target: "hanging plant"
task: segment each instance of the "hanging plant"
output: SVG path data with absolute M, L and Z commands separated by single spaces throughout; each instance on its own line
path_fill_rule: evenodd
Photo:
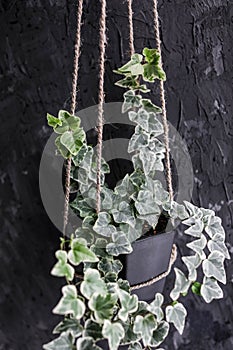
M 157 50 L 145 48 L 141 54 L 133 54 L 130 61 L 116 71 L 124 77 L 115 84 L 128 89 L 124 94 L 123 112 L 128 112 L 129 119 L 135 123 L 135 131 L 129 142 L 128 152 L 133 154 L 132 158 L 134 169 L 131 174 L 127 174 L 113 190 L 106 186 L 104 175 L 109 172 L 109 165 L 102 158 L 101 165 L 101 205 L 99 214 L 95 210 L 97 169 L 97 159 L 92 147 L 87 144 L 86 136 L 81 124 L 80 118 L 65 111 L 60 111 L 57 118 L 48 114 L 48 123 L 58 135 L 56 142 L 58 150 L 65 159 L 70 158 L 72 162 L 71 177 L 78 185 L 77 197 L 70 205 L 83 218 L 82 227 L 77 229 L 69 240 L 61 239 L 61 249 L 56 252 L 57 263 L 52 270 L 52 275 L 65 278 L 67 283 L 62 289 L 62 297 L 53 310 L 54 314 L 63 315 L 64 319 L 54 330 L 54 334 L 59 334 L 58 338 L 44 346 L 44 350 L 78 350 L 125 349 L 134 350 L 158 348 L 168 335 L 172 323 L 181 335 L 184 329 L 187 312 L 179 298 L 188 294 L 190 290 L 204 299 L 207 303 L 224 296 L 219 283 L 226 283 L 224 260 L 230 258 L 225 243 L 225 233 L 219 217 L 211 210 L 197 207 L 187 201 L 180 205 L 170 198 L 169 194 L 155 177 L 158 170 L 164 170 L 163 164 L 165 145 L 158 137 L 164 133 L 164 127 L 160 120 L 161 109 L 143 96 L 148 89 L 146 83 L 165 79 L 165 74 L 160 65 L 160 57 Z M 175 280 L 174 287 L 170 293 L 170 301 L 164 305 L 164 297 L 162 293 L 156 293 L 150 303 L 140 300 L 128 280 L 120 278 L 123 269 L 122 254 L 131 257 L 135 244 L 140 245 L 141 237 L 145 232 L 145 224 L 155 230 L 162 213 L 173 220 L 179 219 L 187 228 L 183 232 L 191 238 L 187 245 L 191 255 L 182 256 L 184 271 L 175 268 Z M 83 279 L 77 279 L 75 275 L 81 263 L 83 263 Z M 199 268 L 204 276 L 197 278 Z

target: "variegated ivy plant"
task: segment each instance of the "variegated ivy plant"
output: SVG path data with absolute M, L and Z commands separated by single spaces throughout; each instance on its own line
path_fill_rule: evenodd
M 159 64 L 159 55 L 156 50 L 144 48 L 142 55 L 134 54 L 129 62 L 116 72 L 125 76 L 115 84 L 128 89 L 124 95 L 123 112 L 128 111 L 129 119 L 135 123 L 135 131 L 129 142 L 128 152 L 133 154 L 132 158 L 134 171 L 124 177 L 120 184 L 112 191 L 105 183 L 104 174 L 109 172 L 108 164 L 102 159 L 102 169 L 101 212 L 97 215 L 95 210 L 96 188 L 96 156 L 91 145 L 87 145 L 85 132 L 80 125 L 80 118 L 60 110 L 58 118 L 48 115 L 48 123 L 58 135 L 56 142 L 59 153 L 65 158 L 72 157 L 72 180 L 77 183 L 78 193 L 71 206 L 83 219 L 82 224 L 67 241 L 61 240 L 61 249 L 56 252 L 57 263 L 52 270 L 52 275 L 66 278 L 66 284 L 62 289 L 62 297 L 52 312 L 64 316 L 64 320 L 54 329 L 54 334 L 58 334 L 58 338 L 43 346 L 47 350 L 101 350 L 99 341 L 104 339 L 108 342 L 109 350 L 117 350 L 120 345 L 128 345 L 129 350 L 136 350 L 158 348 L 167 336 L 172 323 L 181 335 L 184 328 L 187 311 L 178 298 L 187 294 L 189 290 L 201 296 L 207 303 L 223 297 L 223 291 L 217 282 L 226 283 L 224 259 L 230 257 L 225 244 L 225 234 L 220 218 L 215 216 L 214 211 L 197 207 L 187 202 L 180 204 L 170 200 L 168 193 L 155 177 L 158 170 L 163 171 L 164 145 L 157 137 L 163 134 L 163 126 L 159 120 L 161 109 L 153 104 L 149 99 L 143 98 L 142 94 L 149 91 L 145 83 L 161 79 L 165 80 L 165 74 Z M 131 294 L 129 283 L 125 280 L 119 279 L 118 275 L 123 266 L 117 256 L 132 252 L 132 243 L 144 233 L 144 224 L 155 227 L 162 211 L 166 211 L 173 220 L 180 219 L 188 228 L 183 232 L 192 239 L 187 245 L 190 250 L 190 255 L 182 257 L 184 272 L 175 267 L 175 284 L 170 294 L 170 303 L 165 308 L 163 295 L 158 293 L 150 304 L 139 300 L 136 295 Z M 83 280 L 75 280 L 75 268 L 83 262 Z M 197 280 L 197 271 L 200 267 L 204 276 L 201 280 Z

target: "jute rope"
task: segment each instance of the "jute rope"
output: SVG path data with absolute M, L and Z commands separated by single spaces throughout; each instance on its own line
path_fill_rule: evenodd
M 130 289 L 131 290 L 137 290 L 142 288 L 145 287 L 152 285 L 162 279 L 169 275 L 171 271 L 171 269 L 177 257 L 177 249 L 175 243 L 172 248 L 171 256 L 170 259 L 168 269 L 163 273 L 153 278 L 148 281 L 135 285 L 131 286 Z
M 78 79 L 79 61 L 81 41 L 81 23 L 83 7 L 83 0 L 78 0 L 77 15 L 77 25 L 75 41 L 75 42 L 74 64 L 73 69 L 72 90 L 71 97 L 71 105 L 70 112 L 73 116 L 74 115 L 76 106 L 76 101 L 77 85 Z M 69 202 L 70 188 L 70 184 L 71 162 L 71 158 L 70 156 L 67 160 L 66 168 L 65 189 L 65 200 L 64 204 L 63 225 L 63 234 L 65 237 L 66 228 L 68 221 Z
M 172 200 L 174 196 L 173 192 L 172 181 L 172 176 L 170 158 L 169 134 L 169 128 L 167 118 L 166 104 L 165 95 L 164 81 L 160 80 L 160 95 L 162 111 L 162 118 L 164 130 L 165 155 L 165 160 L 166 176 L 167 186 L 170 197 L 171 201 Z M 159 28 L 158 7 L 158 5 L 157 0 L 153 0 L 154 4 L 153 8 L 154 20 L 154 24 L 155 34 L 157 49 L 159 53 L 160 57 L 160 62 L 161 68 L 163 65 L 162 61 L 161 48 L 160 32 Z
M 131 57 L 133 55 L 135 51 L 134 46 L 134 38 L 133 21 L 133 17 L 132 4 L 133 0 L 127 0 L 128 4 L 128 11 L 129 27 L 129 43 L 130 53 Z
M 99 85 L 98 108 L 98 120 L 97 129 L 98 133 L 97 146 L 97 181 L 96 192 L 97 190 L 96 197 L 96 210 L 99 214 L 101 207 L 101 164 L 102 156 L 103 136 L 104 114 L 104 101 L 105 97 L 104 90 L 104 84 L 105 62 L 105 51 L 107 39 L 106 34 L 106 0 L 100 0 L 101 4 L 101 12 L 99 26 L 99 50 L 100 54 L 99 61 Z

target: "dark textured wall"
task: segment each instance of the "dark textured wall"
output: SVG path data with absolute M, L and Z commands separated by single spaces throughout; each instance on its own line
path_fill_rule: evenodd
M 0 186 L 1 192 L 0 243 L 0 350 L 40 350 L 43 342 L 50 340 L 52 326 L 59 320 L 50 313 L 59 298 L 61 281 L 50 276 L 49 272 L 54 260 L 54 252 L 58 246 L 59 234 L 50 222 L 42 206 L 38 185 L 38 170 L 41 153 L 51 131 L 46 125 L 46 111 L 56 114 L 61 107 L 69 107 L 75 26 L 75 0 L 0 0 L 0 135 L 1 151 Z M 227 232 L 228 245 L 232 254 L 233 178 L 233 159 L 232 155 L 233 135 L 232 51 L 233 33 L 233 0 L 159 0 L 159 6 L 162 28 L 163 55 L 168 79 L 166 83 L 169 119 L 186 140 L 192 159 L 195 176 L 193 203 L 214 208 L 222 218 Z M 228 284 L 224 287 L 225 299 L 206 306 L 199 298 L 192 296 L 188 298 L 189 317 L 183 337 L 173 332 L 164 345 L 164 349 L 195 350 L 233 350 L 233 340 L 232 267 L 228 261 Z M 85 3 L 83 38 L 78 100 L 80 109 L 96 103 L 97 91 L 97 79 L 98 41 L 97 35 L 99 6 L 98 1 L 90 0 Z M 125 1 L 108 0 L 108 28 L 109 45 L 107 50 L 106 101 L 122 101 L 122 91 L 112 85 L 116 78 L 111 71 L 128 59 L 127 9 Z M 139 51 L 146 45 L 155 46 L 152 21 L 151 0 L 134 0 L 135 47 Z M 181 252 L 184 246 L 183 237 L 179 235 Z M 167 288 L 172 286 L 170 277 Z

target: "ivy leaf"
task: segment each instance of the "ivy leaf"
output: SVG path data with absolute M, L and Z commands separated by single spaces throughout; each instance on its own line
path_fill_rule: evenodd
M 77 337 L 80 336 L 83 330 L 83 328 L 78 320 L 71 318 L 66 318 L 56 326 L 53 331 L 53 334 L 56 334 L 65 332 L 69 331 L 73 336 L 73 337 Z
M 197 278 L 197 269 L 200 265 L 202 261 L 199 255 L 197 253 L 196 255 L 190 256 L 188 256 L 182 257 L 182 259 L 185 264 L 186 265 L 189 272 L 189 274 L 188 279 L 191 281 L 195 281 Z
M 82 337 L 77 340 L 76 347 L 77 350 L 103 350 L 98 346 L 96 345 L 94 339 L 90 337 Z
M 206 233 L 208 234 L 210 238 L 212 238 L 217 234 L 222 237 L 222 240 L 226 239 L 225 238 L 225 232 L 222 226 L 222 222 L 221 218 L 211 215 L 210 214 L 208 222 L 205 228 Z
M 121 340 L 122 339 L 124 338 L 124 330 L 123 326 L 119 323 L 118 322 L 114 323 L 112 323 L 108 320 L 105 320 L 104 323 L 102 331 L 103 336 L 108 340 L 108 342 L 110 350 L 117 350 Z
M 143 53 L 144 56 L 147 63 L 143 65 L 144 70 L 143 75 L 143 79 L 146 81 L 152 82 L 156 79 L 162 80 L 166 80 L 166 76 L 165 73 L 161 67 L 160 62 L 160 56 L 157 49 L 152 49 L 144 48 Z
M 202 260 L 206 258 L 206 256 L 204 252 L 204 248 L 206 247 L 207 241 L 206 236 L 205 238 L 204 234 L 203 234 L 200 239 L 199 239 L 187 244 L 187 247 L 191 249 L 196 253 L 199 255 Z
M 185 210 L 185 206 L 174 201 L 172 201 L 171 206 L 171 208 L 169 212 L 170 216 L 175 219 L 178 218 L 181 220 L 185 220 L 188 216 L 189 215 L 186 209 Z
M 203 284 L 202 284 L 200 292 L 206 303 L 210 303 L 211 301 L 215 299 L 219 299 L 223 298 L 223 292 L 218 283 L 215 279 L 206 277 L 204 277 Z
M 102 337 L 102 325 L 99 324 L 89 319 L 85 323 L 83 337 L 90 337 L 96 340 L 96 341 L 101 339 Z
M 85 239 L 81 238 L 76 238 L 71 241 L 71 249 L 68 253 L 68 257 L 70 262 L 74 265 L 76 266 L 80 264 L 82 262 L 98 262 L 99 260 L 97 256 L 87 247 L 87 243 Z
M 207 259 L 203 261 L 202 265 L 203 269 L 203 271 L 206 277 L 213 277 L 224 284 L 226 284 L 226 274 L 223 263 L 225 258 L 222 253 L 221 253 L 217 251 L 213 251 L 208 257 Z
M 129 119 L 137 124 L 143 129 L 148 132 L 149 130 L 149 113 L 144 110 L 146 109 L 140 108 L 137 112 L 131 111 L 129 113 Z
M 145 173 L 145 175 L 149 175 L 152 171 L 158 170 L 159 171 L 163 171 L 164 168 L 162 160 L 164 159 L 164 153 L 156 154 L 155 151 L 152 151 L 147 148 L 142 148 L 139 153 L 139 157 L 142 162 L 143 166 L 143 169 Z
M 130 350 L 143 350 L 141 344 L 137 342 L 136 343 L 130 344 L 129 348 L 127 349 Z
M 72 281 L 74 277 L 74 272 L 75 272 L 73 267 L 67 263 L 67 254 L 66 252 L 62 250 L 58 250 L 55 254 L 55 255 L 58 260 L 58 261 L 53 268 L 51 272 L 51 274 L 54 276 L 61 277 L 65 277 L 68 279 L 66 280 Z
M 48 125 L 54 128 L 58 127 L 56 126 L 60 126 L 62 125 L 62 121 L 58 118 L 55 117 L 48 113 L 47 112 L 47 117 Z
M 191 282 L 189 281 L 181 270 L 177 268 L 174 268 L 175 273 L 176 275 L 175 284 L 173 289 L 170 294 L 170 296 L 172 300 L 176 300 L 179 298 L 180 294 L 186 294 L 188 291 Z
M 85 133 L 82 128 L 74 132 L 72 131 L 67 131 L 62 134 L 60 138 L 60 141 L 63 146 L 67 148 L 72 155 L 77 155 L 83 144 L 83 142 L 85 139 Z
M 114 256 L 118 256 L 122 254 L 128 254 L 132 252 L 132 247 L 129 241 L 123 232 L 119 231 L 118 231 L 114 233 L 112 237 L 113 242 L 107 244 L 106 249 L 107 253 L 110 255 Z
M 114 192 L 118 195 L 122 197 L 129 196 L 131 196 L 135 191 L 134 187 L 132 183 L 131 179 L 127 173 L 126 175 L 122 180 L 119 185 L 116 186 Z
M 128 242 L 133 242 L 135 241 L 142 236 L 142 228 L 143 224 L 141 220 L 136 218 L 134 227 L 131 226 L 127 224 L 124 224 L 120 225 L 120 230 L 125 233 L 127 238 L 130 241 Z
M 99 323 L 103 323 L 105 319 L 111 319 L 114 310 L 113 309 L 117 301 L 117 295 L 112 294 L 100 295 L 98 293 L 94 293 L 90 300 L 89 301 L 88 305 L 89 307 L 94 313 L 95 320 Z
M 133 329 L 135 333 L 139 333 L 143 341 L 143 343 L 145 347 L 149 345 L 153 332 L 157 327 L 157 323 L 155 317 L 151 314 L 149 314 L 144 317 L 139 315 L 137 316 L 136 317 L 134 323 L 134 327 Z
M 202 234 L 204 227 L 204 225 L 201 219 L 195 219 L 195 221 L 194 225 L 192 225 L 187 229 L 184 232 L 185 234 L 200 238 Z M 187 224 L 188 221 L 184 219 L 183 224 Z
M 122 270 L 123 266 L 120 260 L 115 260 L 111 258 L 108 257 L 102 258 L 98 264 L 98 270 L 104 273 L 105 275 L 110 272 L 113 272 L 117 274 Z
M 154 331 L 149 344 L 150 346 L 155 347 L 159 346 L 166 338 L 169 332 L 169 325 L 166 321 L 162 321 L 158 326 L 158 328 Z M 161 348 L 160 350 L 162 350 Z
M 62 144 L 60 140 L 61 138 L 61 136 L 60 136 L 58 137 L 57 137 L 55 141 L 55 146 L 56 144 L 57 149 L 64 158 L 67 159 L 70 155 L 70 153 L 68 149 Z
M 120 80 L 115 83 L 115 85 L 116 85 L 123 88 L 132 89 L 137 90 L 139 86 L 137 79 L 137 76 L 135 76 L 129 75 Z
M 128 110 L 135 107 L 135 108 L 140 107 L 141 103 L 141 95 L 135 95 L 135 92 L 132 90 L 130 90 L 124 93 L 124 102 L 122 106 L 122 113 L 124 113 Z
M 138 297 L 135 295 L 131 295 L 125 291 L 124 291 L 120 289 L 118 290 L 118 294 L 121 304 L 121 309 L 119 310 L 118 317 L 124 322 L 126 322 L 128 318 L 129 314 L 131 314 L 137 311 L 138 307 Z
M 118 70 L 119 73 L 131 73 L 131 75 L 136 76 L 141 75 L 143 72 L 143 67 L 141 63 L 143 57 L 142 56 L 142 55 L 136 53 L 131 56 L 131 60 L 121 67 Z
M 158 293 L 156 293 L 155 298 L 149 305 L 148 308 L 149 311 L 155 315 L 158 322 L 159 322 L 163 319 L 164 315 L 162 308 L 162 305 L 164 301 L 164 298 L 162 294 Z
M 145 147 L 149 145 L 149 134 L 147 133 L 141 128 L 137 126 L 136 125 L 135 132 L 129 141 L 128 150 L 129 153 L 136 151 L 141 149 L 141 147 Z
M 168 322 L 173 323 L 175 327 L 181 335 L 183 332 L 185 324 L 185 320 L 187 313 L 186 309 L 184 307 L 181 303 L 177 303 L 174 305 L 170 305 L 166 307 L 166 318 Z
M 158 113 L 162 113 L 162 109 L 151 102 L 151 100 L 147 99 L 142 99 L 141 102 L 144 109 L 148 112 Z
M 71 285 L 67 285 L 62 288 L 62 292 L 63 296 L 57 305 L 52 311 L 56 314 L 64 315 L 71 314 L 78 320 L 82 318 L 85 312 L 85 305 L 82 300 L 80 300 L 77 296 L 77 290 L 75 286 Z
M 135 218 L 132 213 L 131 207 L 130 206 L 127 202 L 123 201 L 121 201 L 118 207 L 118 209 L 112 209 L 111 212 L 116 223 L 126 223 L 133 227 L 134 227 L 135 223 Z
M 100 274 L 97 270 L 89 268 L 85 271 L 84 277 L 84 281 L 81 284 L 81 285 L 80 289 L 82 294 L 88 299 L 92 298 L 91 297 L 95 292 L 101 295 L 106 295 L 107 293 L 107 288 L 105 283 L 102 278 L 101 280 Z
M 230 259 L 230 256 L 227 248 L 224 242 L 221 241 L 221 236 L 220 238 L 218 233 L 214 235 L 212 240 L 209 240 L 207 245 L 210 252 L 217 251 L 218 251 L 223 254 L 226 259 Z
M 111 216 L 106 212 L 100 212 L 98 215 L 98 217 L 93 227 L 94 231 L 95 231 L 101 235 L 107 237 L 111 237 L 116 231 L 116 227 L 110 224 L 111 220 Z
M 59 337 L 47 344 L 43 345 L 43 349 L 46 350 L 72 350 L 73 348 L 73 339 L 72 335 L 68 332 L 64 332 L 66 333 L 62 333 Z

